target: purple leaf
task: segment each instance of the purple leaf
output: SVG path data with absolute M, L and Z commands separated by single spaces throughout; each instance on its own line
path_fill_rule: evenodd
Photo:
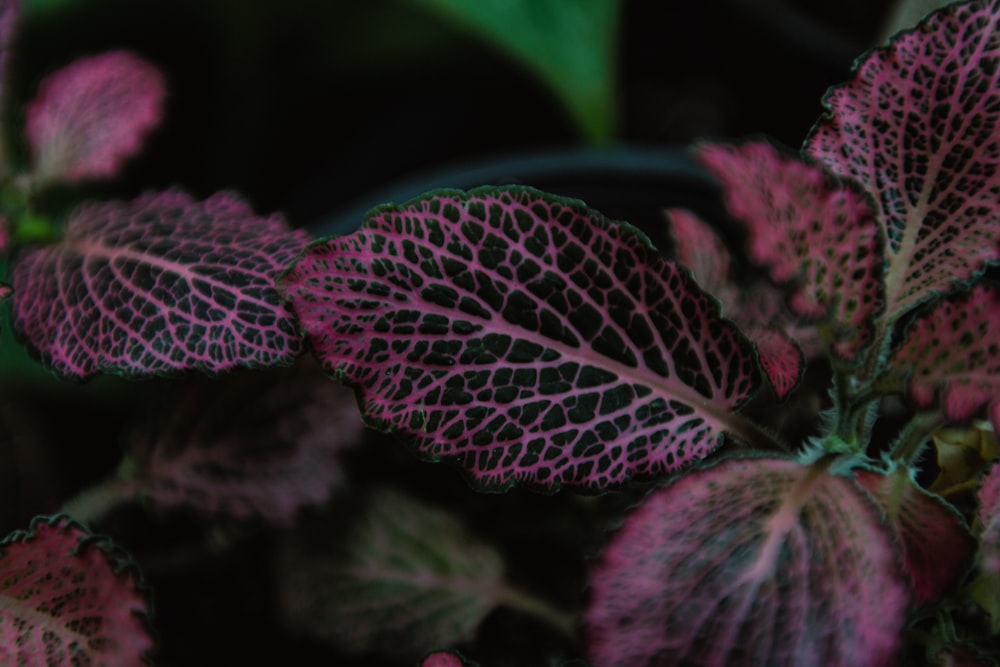
M 128 158 L 139 152 L 147 135 L 159 124 L 162 117 L 166 87 L 162 75 L 156 67 L 128 51 L 114 51 L 77 60 L 46 78 L 26 110 L 25 135 L 32 154 L 34 177 L 43 182 L 56 180 L 71 181 L 113 177 Z
M 938 497 L 928 494 L 915 484 L 906 469 L 900 468 L 887 475 L 867 470 L 856 470 L 854 477 L 862 487 L 868 490 L 883 509 L 889 521 L 899 536 L 906 572 L 910 580 L 915 603 L 919 605 L 939 599 L 963 572 L 974 553 L 975 544 L 961 516 L 952 508 L 944 504 Z
M 436 651 L 426 656 L 420 663 L 420 667 L 468 667 L 475 664 L 466 662 L 461 655 L 450 651 Z
M 765 665 L 776 667 L 803 665 L 882 667 L 890 663 L 900 643 L 908 597 L 889 532 L 880 522 L 879 509 L 852 481 L 826 473 L 824 469 L 787 460 L 754 458 L 727 460 L 713 467 L 688 473 L 648 497 L 626 519 L 591 574 L 591 602 L 585 618 L 591 662 L 597 667 L 616 665 Z
M 982 529 L 980 537 L 981 549 L 981 559 L 980 566 L 987 574 L 1000 579 L 1000 465 L 994 464 L 984 478 L 978 495 L 979 503 L 979 509 L 978 516 Z
M 968 293 L 943 300 L 908 327 L 903 343 L 891 355 L 889 364 L 893 373 L 909 373 L 909 394 L 919 407 L 930 407 L 938 395 L 943 414 L 951 421 L 964 421 L 986 406 L 990 406 L 995 428 L 1000 432 L 1000 422 L 996 419 L 1000 396 L 1000 339 L 996 336 L 1000 328 L 1000 290 L 979 285 Z
M 31 250 L 16 259 L 13 270 L 15 332 L 55 371 L 66 378 L 84 380 L 104 371 L 129 376 L 174 373 L 192 368 L 215 373 L 243 366 L 288 365 L 300 352 L 302 342 L 290 310 L 282 303 L 274 284 L 275 275 L 296 257 L 309 239 L 304 231 L 291 231 L 279 217 L 258 218 L 242 200 L 222 192 L 200 203 L 177 191 L 146 194 L 132 201 L 80 205 L 71 215 L 61 243 Z
M 363 427 L 352 393 L 327 379 L 313 364 L 268 372 L 253 372 L 215 380 L 200 378 L 179 389 L 173 401 L 166 401 L 153 424 L 143 423 L 125 446 L 136 474 L 130 483 L 136 494 L 151 501 L 159 510 L 188 505 L 208 515 L 223 515 L 243 520 L 258 517 L 277 524 L 291 524 L 301 507 L 324 503 L 343 476 L 339 454 L 359 441 Z
M 7 665 L 120 665 L 124 667 L 146 665 L 144 657 L 153 644 L 146 622 L 148 602 L 138 582 L 135 568 L 121 552 L 64 517 L 36 519 L 27 533 L 16 532 L 0 543 L 0 663 Z
M 784 331 L 776 326 L 780 316 L 780 306 L 774 298 L 775 292 L 766 285 L 758 284 L 749 290 L 740 290 L 731 275 L 731 257 L 722 240 L 707 224 L 688 211 L 681 209 L 667 210 L 668 224 L 674 238 L 678 262 L 690 269 L 699 285 L 721 301 L 724 314 L 733 320 L 755 344 L 761 366 L 779 401 L 784 399 L 797 384 L 801 376 L 805 362 L 802 352 L 794 340 Z M 767 307 L 761 303 L 769 300 L 771 305 L 770 316 L 762 316 Z
M 456 461 L 480 486 L 499 489 L 520 481 L 554 490 L 563 484 L 600 489 L 629 479 L 674 470 L 711 452 L 725 430 L 748 428 L 733 412 L 750 396 L 759 380 L 751 345 L 730 322 L 720 317 L 717 302 L 699 289 L 685 270 L 661 258 L 644 237 L 628 225 L 610 221 L 579 203 L 523 188 L 438 192 L 399 207 L 377 208 L 356 234 L 314 244 L 280 282 L 326 370 L 358 387 L 367 417 L 381 428 L 410 434 L 424 457 Z
M 699 147 L 698 157 L 723 185 L 726 205 L 733 216 L 746 224 L 750 260 L 765 267 L 774 282 L 793 285 L 788 304 L 793 313 L 809 319 L 829 321 L 833 353 L 849 361 L 871 342 L 874 333 L 872 323 L 882 304 L 881 263 L 881 242 L 866 195 L 846 182 L 835 181 L 818 166 L 804 163 L 796 158 L 782 155 L 769 143 L 755 142 L 736 146 L 706 144 Z
M 281 552 L 279 563 L 279 607 L 285 623 L 298 634 L 320 639 L 351 653 L 370 653 L 407 658 L 426 652 L 430 647 L 448 646 L 471 639 L 478 625 L 493 608 L 505 602 L 508 597 L 503 575 L 503 560 L 495 548 L 474 538 L 453 515 L 386 487 L 374 491 L 367 509 L 347 531 L 330 531 L 302 533 Z
M 829 91 L 824 102 L 828 112 L 813 129 L 803 149 L 836 173 L 858 180 L 877 202 L 877 217 L 887 238 L 886 315 L 895 319 L 919 302 L 982 273 L 985 264 L 1000 259 L 1000 196 L 1000 26 L 1000 9 L 995 1 L 956 4 L 930 15 L 918 29 L 896 35 L 887 47 L 876 49 L 860 60 L 850 81 Z

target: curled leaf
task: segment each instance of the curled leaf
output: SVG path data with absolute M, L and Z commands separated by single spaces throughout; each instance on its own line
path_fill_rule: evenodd
M 725 202 L 731 214 L 746 225 L 750 259 L 765 268 L 773 281 L 792 286 L 788 307 L 801 317 L 828 322 L 832 350 L 840 357 L 851 361 L 873 338 L 872 322 L 882 306 L 881 241 L 869 202 L 863 192 L 849 183 L 835 181 L 820 167 L 783 154 L 766 142 L 753 142 L 738 146 L 707 144 L 698 147 L 698 158 L 723 185 Z
M 223 192 L 199 203 L 177 191 L 146 194 L 130 202 L 117 201 L 82 205 L 71 214 L 63 239 L 55 245 L 32 249 L 17 258 L 12 271 L 14 331 L 52 370 L 69 379 L 85 380 L 103 371 L 128 376 L 167 374 L 194 369 L 215 373 L 243 366 L 289 365 L 303 347 L 292 313 L 282 302 L 274 285 L 275 275 L 295 257 L 308 240 L 305 231 L 293 231 L 278 217 L 258 218 L 242 200 Z
M 280 282 L 325 369 L 359 388 L 366 417 L 380 428 L 409 434 L 425 457 L 453 459 L 481 486 L 500 489 L 519 481 L 553 490 L 563 484 L 601 490 L 630 478 L 674 470 L 713 451 L 725 430 L 743 438 L 745 424 L 732 412 L 746 401 L 759 382 L 752 346 L 680 267 L 661 258 L 645 237 L 624 223 L 615 223 L 577 202 L 522 188 L 435 192 L 406 204 L 375 209 L 355 234 L 314 244 Z
M 148 613 L 148 601 L 138 582 L 136 570 L 125 555 L 102 539 L 95 538 L 80 526 L 61 516 L 48 519 L 35 519 L 28 532 L 13 533 L 0 543 L 0 663 L 12 665 L 120 665 L 124 667 L 146 665 L 144 657 L 153 643 L 144 619 Z
M 913 480 L 906 468 L 899 468 L 887 475 L 867 470 L 857 470 L 854 476 L 861 486 L 868 490 L 885 511 L 888 520 L 899 534 L 906 572 L 910 579 L 915 603 L 920 604 L 933 601 L 943 595 L 968 565 L 974 551 L 975 544 L 960 514 L 937 498 L 923 491 Z
M 1000 331 L 1000 290 L 981 285 L 967 293 L 942 300 L 910 326 L 901 345 L 891 355 L 889 362 L 893 374 L 907 373 L 910 396 L 919 407 L 929 407 L 938 398 L 942 413 L 952 421 L 967 420 L 988 405 L 994 416 L 1000 401 L 1000 340 L 996 332 Z M 994 423 L 994 428 L 1000 428 L 1000 424 Z
M 887 247 L 886 316 L 895 319 L 923 300 L 981 274 L 986 264 L 1000 259 L 1000 19 L 1000 6 L 993 0 L 954 4 L 930 15 L 918 28 L 896 35 L 886 47 L 873 50 L 858 61 L 850 81 L 829 91 L 824 100 L 828 113 L 814 126 L 803 150 L 836 173 L 857 180 L 874 198 Z
M 290 369 L 248 373 L 220 379 L 196 379 L 179 389 L 174 400 L 160 404 L 153 424 L 145 423 L 126 444 L 132 474 L 128 487 L 160 509 L 188 506 L 208 515 L 223 515 L 243 520 L 259 517 L 276 524 L 291 524 L 301 507 L 324 503 L 343 476 L 339 454 L 359 440 L 363 428 L 352 393 L 325 378 L 315 367 L 299 365 Z
M 881 667 L 890 663 L 900 644 L 908 596 L 889 533 L 881 523 L 877 506 L 848 479 L 827 474 L 822 467 L 804 466 L 788 459 L 729 459 L 715 466 L 686 474 L 651 494 L 628 516 L 591 573 L 592 598 L 585 618 L 591 662 L 597 667 L 616 665 L 766 665 L 777 667 L 805 665 Z
M 978 487 L 982 475 L 1000 455 L 1000 441 L 991 423 L 983 420 L 974 420 L 969 426 L 941 428 L 932 435 L 938 467 L 937 477 L 927 489 L 943 497 Z
M 285 622 L 298 633 L 325 640 L 349 652 L 386 654 L 407 658 L 424 653 L 431 647 L 446 646 L 468 639 L 488 612 L 503 601 L 503 562 L 494 548 L 472 538 L 454 516 L 394 491 L 382 488 L 371 499 L 371 503 L 348 534 L 331 534 L 318 546 L 314 538 L 291 544 L 283 553 L 280 568 L 280 605 Z
M 114 176 L 125 161 L 139 151 L 147 135 L 159 124 L 162 116 L 166 89 L 163 77 L 156 67 L 128 51 L 114 51 L 80 59 L 54 73 L 44 80 L 26 112 L 25 133 L 32 155 L 34 177 L 41 181 L 73 181 Z

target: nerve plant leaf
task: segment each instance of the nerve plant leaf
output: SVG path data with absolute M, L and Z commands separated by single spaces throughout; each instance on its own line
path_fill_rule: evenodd
M 420 667 L 474 667 L 475 663 L 466 662 L 460 655 L 454 652 L 446 651 L 436 651 L 426 656 L 420 664 Z
M 944 428 L 937 431 L 931 436 L 935 448 L 938 471 L 937 476 L 927 489 L 943 497 L 978 488 L 981 477 L 991 466 L 994 460 L 1000 457 L 1000 441 L 995 430 L 990 422 L 983 420 L 974 420 L 971 424 Z
M 889 364 L 894 374 L 909 373 L 908 385 L 910 396 L 919 407 L 929 407 L 938 396 L 942 412 L 949 420 L 960 421 L 968 419 L 985 406 L 989 406 L 995 429 L 1000 430 L 1000 341 L 996 333 L 1000 330 L 1000 290 L 979 285 L 970 292 L 943 300 L 914 322 L 907 330 L 904 341 L 891 355 Z
M 40 84 L 38 93 L 26 110 L 25 133 L 32 156 L 34 177 L 41 181 L 73 181 L 114 176 L 125 161 L 139 151 L 147 134 L 158 125 L 162 117 L 166 87 L 163 77 L 156 67 L 128 51 L 114 51 L 78 60 L 51 75 Z
M 288 365 L 298 354 L 303 345 L 291 312 L 282 302 L 274 285 L 274 276 L 298 254 L 309 239 L 304 231 L 291 231 L 279 217 L 258 218 L 242 200 L 223 192 L 199 203 L 177 191 L 145 194 L 135 200 L 82 205 L 71 214 L 63 239 L 55 245 L 33 249 L 18 257 L 12 269 L 14 330 L 49 367 L 66 378 L 84 380 L 104 371 L 129 376 L 175 373 L 192 368 L 215 373 L 241 366 Z
M 630 226 L 610 221 L 577 202 L 517 187 L 433 193 L 399 207 L 377 208 L 355 234 L 314 244 L 280 282 L 325 369 L 358 387 L 368 419 L 380 428 L 410 434 L 424 457 L 453 459 L 481 486 L 500 489 L 519 481 L 552 489 L 564 484 L 599 490 L 633 477 L 674 470 L 713 451 L 727 428 L 740 436 L 745 421 L 732 414 L 757 387 L 758 373 L 752 347 L 733 324 L 719 315 L 717 302 L 699 289 L 685 270 L 661 258 L 644 237 Z
M 120 665 L 124 667 L 145 665 L 144 655 L 151 649 L 153 643 L 145 622 L 149 604 L 137 580 L 136 570 L 128 557 L 101 538 L 96 538 L 63 516 L 47 519 L 35 519 L 28 532 L 13 533 L 0 543 L 0 663 L 7 665 Z
M 828 113 L 815 125 L 803 149 L 836 173 L 858 180 L 877 202 L 877 217 L 887 239 L 886 316 L 895 319 L 923 300 L 981 274 L 986 263 L 1000 259 L 1000 6 L 992 0 L 952 5 L 929 16 L 917 29 L 896 35 L 886 47 L 873 50 L 859 61 L 850 81 L 829 91 L 824 101 Z
M 866 195 L 850 184 L 833 180 L 822 168 L 783 154 L 766 142 L 754 142 L 736 146 L 705 144 L 698 148 L 698 157 L 722 184 L 726 204 L 732 215 L 744 223 L 748 233 L 747 246 L 750 259 L 765 268 L 774 282 L 793 285 L 788 304 L 791 310 L 801 317 L 828 322 L 831 349 L 840 358 L 851 360 L 873 339 L 872 319 L 882 308 L 881 242 Z
M 1000 631 L 1000 597 L 996 594 L 1000 583 L 1000 466 L 994 465 L 984 477 L 978 496 L 979 501 L 978 522 L 980 546 L 977 561 L 979 568 L 979 575 L 970 587 L 971 596 L 991 615 L 994 634 Z
M 491 547 L 472 538 L 455 517 L 387 488 L 375 492 L 366 511 L 349 534 L 329 534 L 318 547 L 314 538 L 293 545 L 283 554 L 280 572 L 280 603 L 285 623 L 299 633 L 321 639 L 350 652 L 387 654 L 410 659 L 432 648 L 451 645 L 469 638 L 487 613 L 503 601 L 503 565 L 500 555 Z
M 848 479 L 827 474 L 820 466 L 804 466 L 787 459 L 729 459 L 715 466 L 686 474 L 650 495 L 626 519 L 591 574 L 592 598 L 585 618 L 591 662 L 596 666 L 662 664 L 880 667 L 890 663 L 901 641 L 907 598 L 890 532 L 881 524 L 877 506 Z
M 935 497 L 923 491 L 913 480 L 906 468 L 899 468 L 887 475 L 867 470 L 857 470 L 854 476 L 861 486 L 869 491 L 883 509 L 888 520 L 898 533 L 903 554 L 906 573 L 910 578 L 915 604 L 920 604 L 936 600 L 945 593 L 969 564 L 975 548 L 975 543 L 959 513 Z
M 674 240 L 678 262 L 690 269 L 698 284 L 721 302 L 724 314 L 738 324 L 745 335 L 754 342 L 762 369 L 779 401 L 784 399 L 797 384 L 802 374 L 805 362 L 803 352 L 786 331 L 792 325 L 782 315 L 778 294 L 770 285 L 762 282 L 747 289 L 739 289 L 732 275 L 730 254 L 719 236 L 704 222 L 686 209 L 667 210 L 667 220 Z
M 158 423 L 144 422 L 125 445 L 132 474 L 127 486 L 136 496 L 150 500 L 157 509 L 187 506 L 209 515 L 223 515 L 243 520 L 258 517 L 277 524 L 290 524 L 301 507 L 324 503 L 343 476 L 339 454 L 359 441 L 363 427 L 352 392 L 328 380 L 313 364 L 266 372 L 255 371 L 219 379 L 196 379 L 179 389 L 174 399 L 158 406 Z

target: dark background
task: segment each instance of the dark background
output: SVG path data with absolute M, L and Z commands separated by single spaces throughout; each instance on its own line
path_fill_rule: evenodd
M 37 14 L 23 26 L 12 84 L 15 99 L 28 100 L 41 77 L 80 56 L 115 48 L 131 48 L 167 71 L 171 95 L 165 124 L 120 181 L 100 193 L 121 194 L 178 184 L 200 197 L 226 187 L 244 193 L 260 212 L 285 211 L 294 224 L 308 224 L 392 181 L 470 159 L 581 145 L 585 142 L 556 99 L 532 74 L 490 45 L 404 0 L 371 2 L 219 0 L 92 0 Z M 623 1 L 619 64 L 618 141 L 657 147 L 680 147 L 699 137 L 735 137 L 764 134 L 796 149 L 821 111 L 820 98 L 827 87 L 845 80 L 854 58 L 875 43 L 889 7 L 889 0 L 717 0 L 699 3 L 664 0 Z

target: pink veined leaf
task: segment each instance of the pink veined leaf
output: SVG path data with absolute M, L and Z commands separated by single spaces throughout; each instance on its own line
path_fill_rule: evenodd
M 886 47 L 875 49 L 858 61 L 850 81 L 829 91 L 823 101 L 828 113 L 814 126 L 803 150 L 838 174 L 858 180 L 877 202 L 878 221 L 887 239 L 886 316 L 896 319 L 919 302 L 980 274 L 987 263 L 1000 259 L 1000 60 L 1000 1 L 960 3 L 931 14 L 917 29 L 896 35 Z
M 0 543 L 0 663 L 7 665 L 119 665 L 123 667 L 146 665 L 145 656 L 154 644 L 146 624 L 149 606 L 146 594 L 139 584 L 137 570 L 126 555 L 103 539 L 94 537 L 80 526 L 63 517 L 35 519 L 28 532 L 13 533 Z
M 280 282 L 325 369 L 359 388 L 366 417 L 378 427 L 411 435 L 424 457 L 453 459 L 483 488 L 505 488 L 518 481 L 553 490 L 564 484 L 599 490 L 631 478 L 674 470 L 713 451 L 725 430 L 743 438 L 748 422 L 733 413 L 752 393 L 760 380 L 751 345 L 731 323 L 719 316 L 717 302 L 699 289 L 686 270 L 660 257 L 644 236 L 626 224 L 612 222 L 581 204 L 524 187 L 436 192 L 401 206 L 375 209 L 356 234 L 313 244 Z
M 678 262 L 690 269 L 699 285 L 722 302 L 724 315 L 732 319 L 755 344 L 762 369 L 779 401 L 784 399 L 799 382 L 805 363 L 802 351 L 790 336 L 775 325 L 780 311 L 775 306 L 772 317 L 761 318 L 760 300 L 772 295 L 771 290 L 763 286 L 761 290 L 742 291 L 731 276 L 731 257 L 721 238 L 704 222 L 687 210 L 673 209 L 667 211 L 667 219 L 675 244 Z
M 590 574 L 591 600 L 584 619 L 593 667 L 678 664 L 854 667 L 890 665 L 900 644 L 908 596 L 889 531 L 881 524 L 877 506 L 848 479 L 827 474 L 824 469 L 777 458 L 729 459 L 715 466 L 682 475 L 668 486 L 652 493 L 629 515 Z
M 962 295 L 955 295 L 938 303 L 909 327 L 902 343 L 892 354 L 889 361 L 892 373 L 909 373 L 909 394 L 919 407 L 931 406 L 937 396 L 944 416 L 952 421 L 962 421 L 973 416 L 981 409 L 988 406 L 995 430 L 1000 431 L 997 406 L 1000 402 L 1000 338 L 996 335 L 1000 328 L 1000 290 L 981 285 Z
M 179 191 L 146 194 L 134 200 L 81 205 L 71 215 L 62 240 L 54 245 L 29 250 L 17 257 L 12 270 L 14 331 L 49 367 L 67 379 L 85 380 L 102 371 L 131 376 L 173 373 L 193 369 L 214 373 L 244 366 L 288 365 L 299 354 L 303 344 L 291 311 L 281 300 L 274 284 L 275 275 L 298 255 L 309 239 L 303 230 L 292 231 L 278 216 L 256 217 L 247 204 L 229 193 L 219 193 L 199 203 Z
M 1000 466 L 994 464 L 989 472 L 985 475 L 978 495 L 979 503 L 978 517 L 981 524 L 980 546 L 981 567 L 989 575 L 995 578 L 1000 577 Z
M 474 667 L 475 663 L 466 662 L 459 654 L 449 651 L 436 651 L 426 656 L 420 663 L 420 667 Z
M 746 225 L 749 259 L 765 268 L 774 282 L 791 285 L 788 307 L 800 317 L 829 322 L 831 349 L 841 359 L 852 360 L 873 340 L 873 321 L 883 305 L 883 287 L 880 279 L 882 259 L 881 239 L 866 195 L 851 183 L 834 181 L 819 165 L 807 164 L 794 157 L 783 155 L 767 142 L 752 142 L 737 146 L 704 143 L 697 150 L 698 158 L 722 184 L 726 205 L 732 215 Z
M 156 67 L 128 51 L 114 51 L 77 60 L 52 74 L 41 83 L 37 94 L 26 110 L 25 134 L 32 156 L 34 178 L 44 182 L 59 180 L 72 182 L 86 179 L 107 178 L 115 175 L 126 160 L 139 152 L 146 137 L 161 121 L 167 85 Z
M 913 482 L 909 473 L 904 467 L 887 474 L 866 470 L 855 470 L 854 477 L 863 488 L 867 489 L 884 510 L 890 524 L 894 526 L 899 537 L 907 574 L 910 580 L 915 604 L 919 605 L 939 599 L 963 572 L 970 562 L 975 549 L 975 543 L 959 513 L 936 497 L 927 493 Z
M 125 445 L 135 473 L 128 485 L 136 495 L 151 501 L 158 510 L 187 505 L 209 515 L 223 515 L 241 520 L 259 517 L 279 525 L 291 524 L 302 507 L 324 503 L 343 477 L 340 453 L 359 442 L 363 427 L 353 394 L 325 377 L 314 364 L 301 365 L 269 372 L 256 371 L 218 379 L 199 378 L 179 389 L 175 400 L 159 406 L 153 424 L 144 421 Z

